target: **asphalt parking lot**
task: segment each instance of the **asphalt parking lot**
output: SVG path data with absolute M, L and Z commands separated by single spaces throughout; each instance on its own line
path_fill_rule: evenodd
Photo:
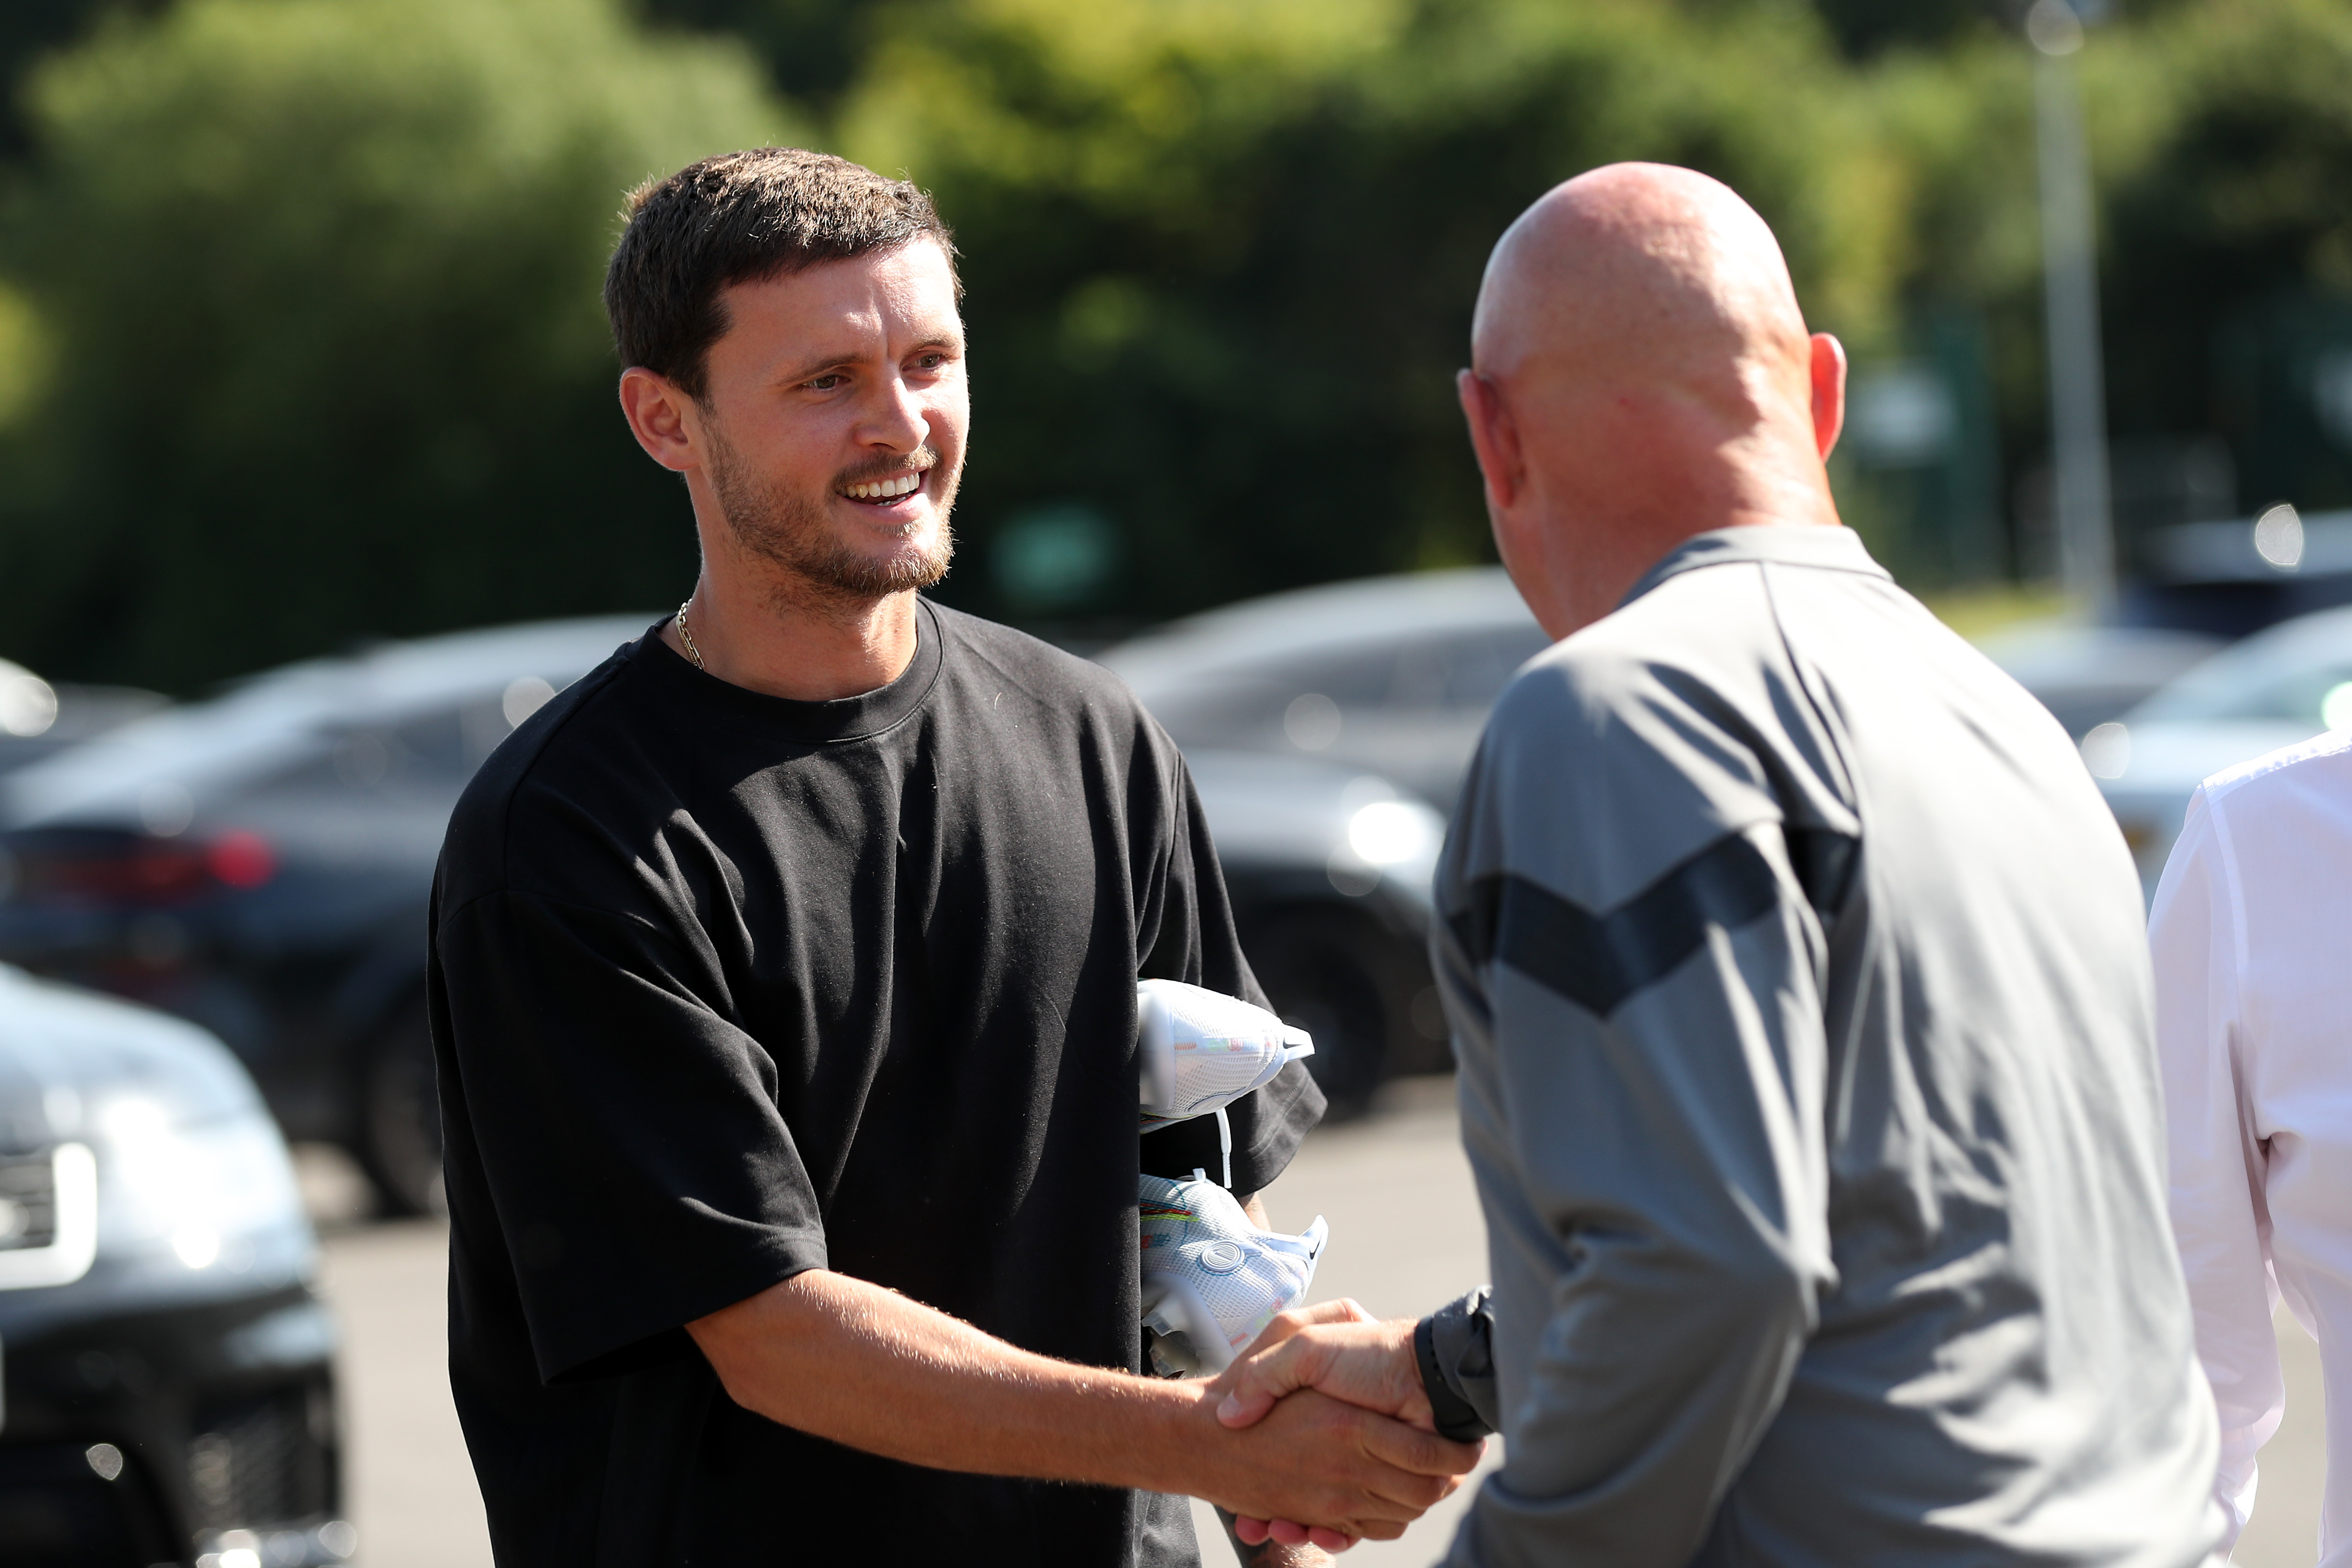
M 331 1153 L 304 1150 L 304 1183 L 325 1229 L 328 1285 L 343 1324 L 350 1515 L 362 1530 L 362 1568 L 487 1568 L 491 1560 L 479 1502 L 444 1377 L 444 1227 L 431 1221 L 367 1224 L 352 1218 L 357 1180 Z M 1314 1294 L 1352 1296 L 1381 1316 L 1423 1313 L 1484 1277 L 1484 1235 L 1468 1172 L 1454 1137 L 1450 1081 L 1427 1079 L 1393 1086 L 1372 1117 L 1315 1135 L 1267 1199 L 1273 1220 L 1287 1229 L 1325 1215 L 1333 1232 Z M 2283 1316 L 2282 1342 L 2291 1397 L 2285 1425 L 2264 1454 L 2261 1507 L 2232 1560 L 2253 1568 L 2308 1568 L 2314 1563 L 2324 1460 L 2324 1426 L 2315 1347 Z M 1366 1542 L 1347 1556 L 1351 1568 L 1424 1568 L 1443 1555 L 1467 1490 L 1391 1543 Z M 1234 1560 L 1206 1508 L 1197 1506 L 1207 1568 L 1232 1568 Z

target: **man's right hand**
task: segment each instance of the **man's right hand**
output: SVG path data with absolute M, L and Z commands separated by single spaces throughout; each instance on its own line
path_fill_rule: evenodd
M 1394 1539 L 1427 1509 L 1452 1493 L 1481 1458 L 1481 1445 L 1454 1443 L 1363 1407 L 1308 1390 L 1294 1393 L 1244 1427 L 1216 1425 L 1199 1450 L 1203 1472 L 1186 1489 L 1245 1520 L 1304 1520 L 1317 1522 L 1316 1544 L 1340 1551 L 1355 1538 Z M 1213 1412 L 1225 1395 L 1219 1384 L 1203 1389 L 1203 1412 Z
M 1244 1428 L 1258 1423 L 1307 1388 L 1431 1431 L 1435 1424 L 1413 1349 L 1414 1320 L 1376 1321 L 1353 1300 L 1340 1299 L 1279 1314 L 1235 1363 L 1210 1384 L 1220 1396 L 1219 1420 L 1231 1428 Z M 1297 1515 L 1236 1512 L 1233 1526 L 1235 1539 L 1250 1546 L 1268 1542 L 1342 1551 L 1351 1542 L 1337 1531 L 1299 1523 Z

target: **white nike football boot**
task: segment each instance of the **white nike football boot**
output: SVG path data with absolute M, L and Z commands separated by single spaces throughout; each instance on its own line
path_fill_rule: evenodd
M 1143 1325 L 1153 1333 L 1149 1351 L 1155 1370 L 1166 1377 L 1202 1375 L 1222 1372 L 1276 1314 L 1304 1300 L 1328 1237 L 1327 1223 L 1319 1215 L 1302 1236 L 1277 1235 L 1255 1227 L 1233 1194 L 1197 1169 L 1190 1181 L 1177 1182 L 1148 1175 L 1139 1176 Z
M 1272 1080 L 1288 1062 L 1314 1054 L 1311 1037 L 1269 1012 L 1231 996 L 1177 982 L 1148 978 L 1138 984 L 1139 1097 L 1143 1130 L 1217 1111 Z

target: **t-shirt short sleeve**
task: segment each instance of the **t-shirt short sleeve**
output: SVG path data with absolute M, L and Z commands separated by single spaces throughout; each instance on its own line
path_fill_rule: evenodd
M 439 976 L 458 1085 L 444 1100 L 461 1104 L 488 1191 L 469 1212 L 495 1216 L 510 1258 L 540 1374 L 547 1382 L 573 1379 L 644 1359 L 654 1342 L 686 1324 L 828 1260 L 815 1190 L 778 1108 L 772 1058 L 704 1002 L 711 981 L 676 939 L 640 918 L 506 889 L 483 894 L 440 919 L 435 937 Z
M 1239 946 L 1221 866 L 1188 768 L 1155 725 L 1151 732 L 1167 745 L 1170 765 L 1168 858 L 1139 977 L 1178 980 L 1272 1008 Z M 1236 1101 L 1228 1109 L 1234 1190 L 1244 1194 L 1263 1191 L 1280 1175 L 1326 1110 L 1326 1098 L 1303 1064 L 1293 1062 L 1267 1085 Z M 1142 1139 L 1141 1165 L 1146 1173 L 1179 1180 L 1195 1170 L 1220 1171 L 1223 1152 L 1214 1118 L 1202 1117 L 1160 1128 Z

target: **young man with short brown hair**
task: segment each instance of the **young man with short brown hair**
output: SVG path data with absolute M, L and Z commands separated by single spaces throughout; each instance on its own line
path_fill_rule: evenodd
M 919 597 L 945 571 L 969 414 L 950 237 L 919 190 L 823 154 L 770 148 L 706 161 L 638 193 L 607 281 L 629 426 L 650 456 L 686 479 L 704 558 L 691 599 L 527 721 L 483 769 L 454 817 L 436 892 L 432 991 L 452 1219 L 452 1378 L 502 1564 L 835 1562 L 1181 1565 L 1196 1562 L 1183 1493 L 1357 1535 L 1393 1535 L 1468 1469 L 1476 1451 L 1311 1394 L 1245 1434 L 1221 1428 L 1204 1386 L 1139 1377 L 1136 1171 L 1175 1175 L 1217 1163 L 1215 1128 L 1189 1122 L 1139 1141 L 1132 1014 L 1138 976 L 1168 977 L 1261 1000 L 1235 941 L 1216 861 L 1180 756 L 1114 678 L 1041 643 Z M 1297 1067 L 1231 1109 L 1236 1190 L 1272 1182 L 1322 1106 Z

